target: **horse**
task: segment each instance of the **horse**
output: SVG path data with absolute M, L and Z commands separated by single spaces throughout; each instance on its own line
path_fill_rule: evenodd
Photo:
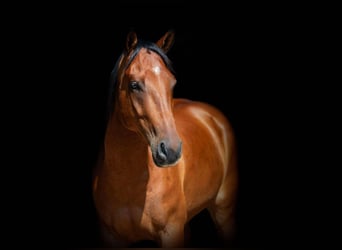
M 103 143 L 94 171 L 92 183 L 92 194 L 99 224 L 99 230 L 103 244 L 108 247 L 129 247 L 137 242 L 146 241 L 153 241 L 160 247 L 185 247 L 189 241 L 189 221 L 206 208 L 217 229 L 217 233 L 225 243 L 231 242 L 236 234 L 236 206 L 238 183 L 237 150 L 235 136 L 232 125 L 222 111 L 208 103 L 182 98 L 173 98 L 173 89 L 176 83 L 176 75 L 171 61 L 167 55 L 175 40 L 175 30 L 169 30 L 155 42 L 139 39 L 135 31 L 128 32 L 122 51 L 111 73 L 110 110 L 106 125 Z

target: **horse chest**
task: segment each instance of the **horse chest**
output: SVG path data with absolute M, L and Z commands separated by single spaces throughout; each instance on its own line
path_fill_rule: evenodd
M 153 238 L 153 224 L 152 220 L 149 216 L 144 213 L 144 209 L 141 207 L 129 205 L 123 205 L 115 208 L 112 212 L 112 226 L 117 233 L 123 238 L 128 239 L 132 241 L 136 241 L 145 238 Z
M 154 178 L 154 175 L 150 173 L 149 178 L 146 180 L 142 178 L 134 183 L 122 185 L 118 182 L 116 188 L 107 193 L 108 197 L 103 200 L 111 200 L 110 206 L 106 206 L 107 224 L 111 224 L 115 231 L 122 235 L 132 240 L 138 240 L 142 238 L 153 238 L 161 230 L 166 226 L 170 218 L 174 217 L 178 213 L 182 213 L 185 211 L 178 211 L 179 203 L 181 196 L 180 189 L 174 184 L 170 178 L 158 176 L 160 178 Z
M 113 219 L 115 226 L 119 231 L 123 231 L 124 228 L 128 233 L 132 234 L 132 232 L 145 231 L 152 233 L 156 230 L 165 226 L 167 222 L 167 219 L 170 215 L 170 207 L 167 202 L 163 201 L 163 198 L 157 196 L 153 196 L 146 194 L 146 203 L 135 202 L 137 203 L 131 202 L 124 204 L 119 204 L 111 211 Z

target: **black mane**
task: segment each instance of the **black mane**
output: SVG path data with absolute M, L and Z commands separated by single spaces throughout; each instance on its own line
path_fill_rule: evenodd
M 135 48 L 130 54 L 130 56 L 126 64 L 122 69 L 124 70 L 128 68 L 131 63 L 138 53 L 139 53 L 140 49 L 145 48 L 154 52 L 158 54 L 162 59 L 167 67 L 174 76 L 175 72 L 172 66 L 172 63 L 164 51 L 161 49 L 154 43 L 148 41 L 144 41 L 140 40 Z M 127 51 L 124 51 L 119 57 L 115 64 L 115 65 L 111 73 L 108 94 L 109 94 L 108 99 L 107 116 L 109 119 L 114 110 L 114 107 L 116 94 L 115 94 L 117 86 L 119 66 L 119 63 L 122 57 L 126 56 Z

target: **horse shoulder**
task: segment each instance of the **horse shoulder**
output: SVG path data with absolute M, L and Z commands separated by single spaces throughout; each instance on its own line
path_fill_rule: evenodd
M 227 179 L 235 178 L 236 166 L 235 162 L 236 154 L 236 148 L 233 130 L 230 123 L 223 113 L 218 109 L 210 104 L 184 99 L 174 99 L 174 111 L 177 128 L 183 141 L 183 149 L 184 153 L 187 157 L 184 158 L 185 164 L 185 192 L 188 197 L 199 197 L 197 198 L 187 198 L 188 208 L 196 212 L 190 212 L 190 214 L 194 214 L 201 208 L 200 204 L 204 204 L 214 196 L 222 186 Z M 199 187 L 194 182 L 199 182 L 203 184 Z
M 192 145 L 197 144 L 202 144 L 206 152 L 212 151 L 209 154 L 219 154 L 219 157 L 223 160 L 224 170 L 223 176 L 231 175 L 232 176 L 236 174 L 237 158 L 237 149 L 235 133 L 231 123 L 222 111 L 210 104 L 186 99 L 174 99 L 174 110 L 176 122 L 179 131 L 183 136 L 184 139 L 189 140 Z M 201 146 L 197 145 L 198 149 Z
M 208 129 L 209 128 L 213 129 L 216 134 L 223 140 L 227 140 L 227 144 L 234 145 L 234 134 L 232 126 L 226 116 L 219 109 L 212 105 L 207 103 L 185 99 L 178 98 L 180 99 L 174 99 L 174 109 L 176 120 L 180 123 L 185 122 L 192 123 L 191 129 L 195 129 L 196 125 L 199 124 L 205 125 Z

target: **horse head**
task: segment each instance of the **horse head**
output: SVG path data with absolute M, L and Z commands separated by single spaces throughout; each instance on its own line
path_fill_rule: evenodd
M 173 31 L 168 31 L 155 43 L 138 40 L 137 36 L 135 32 L 130 32 L 127 37 L 125 49 L 118 62 L 117 69 L 115 75 L 117 83 L 116 90 L 116 106 L 119 114 L 119 118 L 124 126 L 130 130 L 140 134 L 147 142 L 151 148 L 153 160 L 156 165 L 160 167 L 165 167 L 175 165 L 180 158 L 182 151 L 182 142 L 177 132 L 175 121 L 173 114 L 173 89 L 176 83 L 176 78 L 169 59 L 166 54 L 172 46 L 174 41 L 174 35 Z

